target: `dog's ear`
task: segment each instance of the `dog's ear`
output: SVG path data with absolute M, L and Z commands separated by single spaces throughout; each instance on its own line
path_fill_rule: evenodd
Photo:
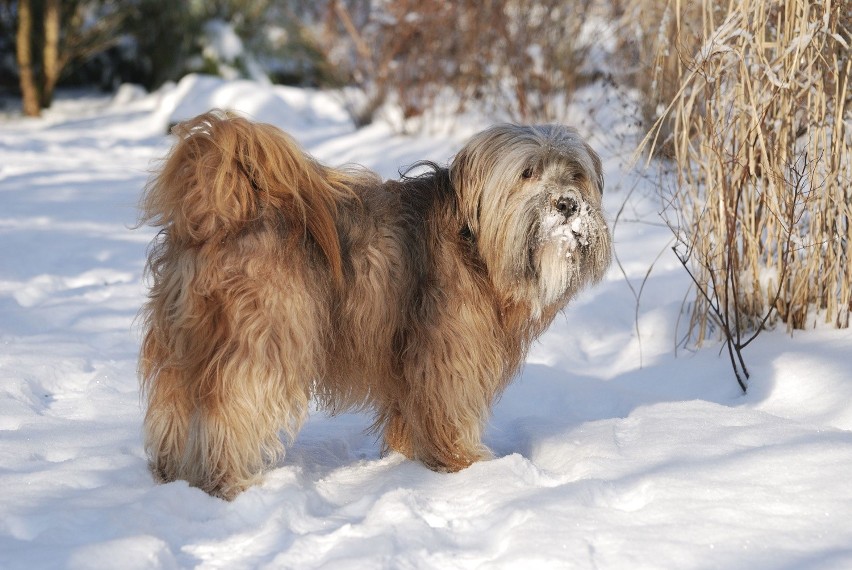
M 587 142 L 583 142 L 586 151 L 591 158 L 594 170 L 594 179 L 597 185 L 599 193 L 602 195 L 604 191 L 604 177 L 602 167 L 602 162 L 599 156 Z
M 471 145 L 466 145 L 457 154 L 452 161 L 449 168 L 450 180 L 457 198 L 459 210 L 465 223 L 473 234 L 477 233 L 482 189 L 482 175 L 476 171 L 477 160 L 475 155 L 476 151 Z

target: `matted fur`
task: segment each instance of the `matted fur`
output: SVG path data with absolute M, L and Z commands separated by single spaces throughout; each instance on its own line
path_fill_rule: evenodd
M 386 450 L 395 450 L 436 470 L 456 471 L 490 455 L 480 438 L 492 404 L 518 370 L 530 343 L 581 288 L 602 278 L 610 262 L 610 236 L 599 207 L 603 188 L 600 159 L 572 128 L 497 125 L 473 137 L 446 169 L 428 163 L 425 175 L 384 182 L 369 171 L 330 169 L 309 157 L 280 129 L 213 111 L 175 127 L 178 141 L 142 198 L 143 221 L 163 228 L 149 253 L 150 298 L 142 310 L 145 333 L 138 367 L 147 402 L 145 444 L 153 473 L 162 481 L 183 479 L 209 493 L 229 499 L 258 480 L 264 468 L 283 456 L 282 431 L 292 440 L 301 426 L 311 398 L 333 412 L 350 409 L 371 409 Z

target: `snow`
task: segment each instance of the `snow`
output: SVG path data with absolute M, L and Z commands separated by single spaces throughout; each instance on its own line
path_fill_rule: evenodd
M 454 134 L 397 135 L 383 122 L 355 131 L 335 94 L 193 76 L 151 95 L 124 87 L 114 100 L 94 95 L 62 98 L 40 120 L 0 117 L 0 487 L 0 569 L 350 568 L 852 568 L 852 379 L 848 366 L 852 332 L 821 328 L 788 336 L 781 331 L 762 334 L 745 352 L 751 375 L 749 394 L 741 395 L 720 346 L 674 350 L 688 278 L 672 255 L 658 256 L 670 239 L 645 176 L 624 169 L 636 141 L 601 87 L 594 87 L 569 110 L 603 156 L 608 183 L 603 202 L 610 221 L 628 200 L 615 231 L 615 248 L 627 277 L 636 290 L 653 262 L 639 305 L 617 266 L 598 287 L 580 296 L 532 348 L 525 369 L 497 404 L 484 438 L 497 457 L 455 474 L 438 474 L 396 455 L 381 457 L 366 415 L 348 414 L 332 418 L 314 412 L 285 459 L 263 481 L 228 504 L 179 482 L 156 486 L 147 471 L 140 433 L 142 412 L 135 374 L 139 332 L 134 320 L 146 292 L 141 273 L 152 228 L 134 228 L 138 196 L 150 170 L 169 147 L 166 125 L 213 105 L 228 107 L 286 128 L 319 158 L 333 164 L 360 162 L 389 177 L 420 158 L 445 162 L 480 124 L 458 124 Z
M 543 240 L 556 240 L 564 252 L 565 257 L 570 258 L 579 245 L 588 245 L 589 241 L 590 226 L 592 222 L 590 207 L 584 202 L 578 214 L 572 219 L 570 224 L 564 223 L 564 217 L 561 213 L 554 211 L 546 212 L 542 217 L 541 232 Z

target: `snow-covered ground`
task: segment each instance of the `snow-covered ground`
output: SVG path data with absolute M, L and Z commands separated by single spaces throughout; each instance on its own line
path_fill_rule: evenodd
M 314 154 L 332 165 L 356 161 L 393 178 L 401 167 L 423 158 L 445 162 L 481 123 L 462 117 L 451 134 L 396 135 L 382 122 L 355 132 L 333 95 L 192 76 L 175 88 L 147 96 L 127 87 L 113 98 L 84 96 L 62 99 L 40 120 L 0 117 L 0 569 L 285 568 L 594 568 L 751 569 L 852 568 L 852 330 L 763 333 L 746 353 L 752 376 L 749 393 L 743 397 L 718 346 L 674 353 L 676 326 L 689 280 L 670 254 L 660 256 L 643 292 L 636 335 L 635 298 L 617 267 L 600 286 L 581 296 L 534 347 L 522 373 L 497 404 L 485 438 L 498 457 L 455 474 L 436 474 L 395 454 L 382 458 L 364 415 L 312 416 L 283 462 L 259 485 L 227 504 L 181 482 L 155 486 L 147 470 L 140 437 L 141 409 L 135 373 L 139 332 L 133 321 L 145 294 L 142 270 L 151 228 L 134 229 L 138 196 L 154 161 L 168 150 L 167 124 L 214 106 L 231 107 L 289 130 Z M 608 185 L 604 201 L 611 220 L 628 200 L 615 232 L 616 252 L 634 288 L 669 241 L 668 230 L 658 225 L 657 207 L 647 181 L 625 167 L 634 143 L 618 104 L 607 105 L 605 91 L 591 89 L 572 108 L 577 123 L 604 156 Z

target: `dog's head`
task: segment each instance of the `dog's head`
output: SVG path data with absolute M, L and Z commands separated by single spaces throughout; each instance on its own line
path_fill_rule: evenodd
M 511 298 L 533 302 L 540 308 L 566 303 L 583 286 L 600 280 L 609 266 L 611 255 L 611 238 L 600 208 L 603 186 L 602 166 L 599 157 L 574 129 L 557 125 L 533 126 L 497 125 L 477 134 L 465 145 L 452 162 L 450 172 L 453 184 L 459 194 L 460 206 L 495 285 Z

